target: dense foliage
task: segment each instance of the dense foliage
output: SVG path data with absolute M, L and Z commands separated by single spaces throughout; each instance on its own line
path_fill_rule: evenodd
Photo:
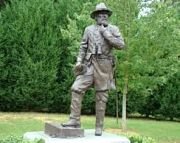
M 9 2 L 2 6 L 0 10 L 0 54 L 0 111 L 39 111 L 67 113 L 69 111 L 70 95 L 70 88 L 74 78 L 72 70 L 75 61 L 81 38 L 84 28 L 94 22 L 90 19 L 89 14 L 93 9 L 98 0 L 77 0 L 72 2 L 71 0 L 30 0 L 26 1 L 20 0 L 7 1 Z M 128 48 L 124 51 L 115 51 L 117 60 L 116 65 L 116 72 L 117 90 L 110 93 L 107 111 L 107 115 L 115 115 L 116 106 L 115 102 L 116 96 L 119 96 L 119 105 L 121 105 L 122 97 L 125 85 L 127 88 L 127 113 L 139 113 L 146 116 L 167 117 L 171 119 L 180 117 L 180 98 L 179 91 L 180 75 L 179 71 L 180 33 L 178 26 L 180 23 L 178 9 L 179 3 L 174 3 L 170 0 L 165 2 L 152 3 L 153 12 L 146 17 L 138 18 L 138 14 L 141 7 L 138 0 L 106 0 L 107 5 L 112 9 L 114 13 L 110 20 L 120 28 Z M 86 95 L 83 104 L 82 114 L 94 114 L 94 91 L 90 90 Z M 121 106 L 118 111 L 121 113 Z

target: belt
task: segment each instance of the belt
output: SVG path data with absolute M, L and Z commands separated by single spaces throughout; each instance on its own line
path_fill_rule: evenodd
M 107 59 L 112 60 L 113 58 L 113 56 L 106 55 L 100 54 L 92 54 L 92 58 L 93 57 L 97 59 Z

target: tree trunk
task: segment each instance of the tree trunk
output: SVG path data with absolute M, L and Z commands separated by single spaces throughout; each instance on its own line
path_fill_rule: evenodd
M 123 93 L 122 108 L 122 130 L 125 132 L 127 130 L 126 119 L 126 101 L 128 89 L 128 75 L 126 72 L 125 83 Z

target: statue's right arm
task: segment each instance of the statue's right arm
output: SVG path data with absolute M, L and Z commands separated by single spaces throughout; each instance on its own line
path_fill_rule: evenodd
M 83 35 L 80 45 L 79 53 L 77 59 L 77 63 L 82 63 L 85 57 L 87 51 L 88 45 L 88 32 L 87 28 L 86 28 Z

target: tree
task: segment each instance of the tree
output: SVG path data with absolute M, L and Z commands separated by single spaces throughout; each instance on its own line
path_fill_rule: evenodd
M 62 31 L 63 28 L 67 28 L 68 22 L 67 15 L 73 19 L 74 17 L 74 11 L 81 12 L 81 2 L 85 2 L 82 0 L 77 2 L 76 4 L 62 0 L 53 1 L 49 0 L 41 0 L 37 1 L 33 0 L 26 1 L 14 0 L 3 8 L 0 14 L 0 25 L 1 23 L 0 32 L 0 72 L 0 110 L 9 111 L 29 110 L 42 111 L 44 110 L 49 111 L 54 111 L 67 112 L 67 108 L 64 108 L 63 103 L 68 103 L 69 96 L 64 97 L 64 95 L 68 95 L 70 85 L 72 81 L 72 68 L 68 63 L 72 63 L 73 59 L 68 48 L 67 48 L 70 42 L 63 38 Z
M 111 2 L 112 1 L 107 1 L 112 9 L 113 7 L 114 17 L 112 17 L 112 19 L 115 24 L 119 26 L 125 40 L 126 46 L 126 51 L 121 53 L 119 52 L 118 51 L 117 58 L 118 62 L 117 63 L 117 76 L 116 78 L 118 79 L 117 84 L 117 90 L 119 93 L 123 93 L 122 106 L 122 127 L 125 132 L 126 128 L 126 100 L 128 92 L 129 79 L 130 69 L 130 65 L 129 61 L 131 49 L 132 36 L 134 35 L 133 31 L 136 25 L 135 21 L 137 17 L 138 11 L 138 1 L 131 0 L 129 1 L 123 0 L 117 1 L 119 0 Z
M 176 7 L 170 7 L 165 3 L 154 3 L 153 5 L 154 9 L 154 13 L 153 13 L 147 17 L 142 18 L 139 22 L 140 27 L 138 31 L 137 38 L 140 39 L 134 48 L 138 49 L 138 54 L 141 58 L 140 64 L 144 66 L 141 68 L 135 63 L 134 66 L 135 71 L 139 72 L 139 76 L 136 79 L 137 83 L 141 83 L 141 87 L 142 95 L 144 95 L 148 98 L 153 96 L 153 91 L 158 89 L 159 86 L 167 85 L 170 78 L 178 72 L 179 63 L 178 58 L 179 48 L 178 50 L 179 37 L 177 27 L 179 25 L 179 21 L 177 15 L 178 11 Z M 142 110 L 145 111 L 146 109 L 146 115 L 152 115 L 152 110 L 154 110 L 154 103 L 153 106 L 147 106 L 148 102 L 144 102 L 142 105 Z M 154 98 L 155 100 L 158 98 Z M 152 103 L 152 101 L 149 102 Z

